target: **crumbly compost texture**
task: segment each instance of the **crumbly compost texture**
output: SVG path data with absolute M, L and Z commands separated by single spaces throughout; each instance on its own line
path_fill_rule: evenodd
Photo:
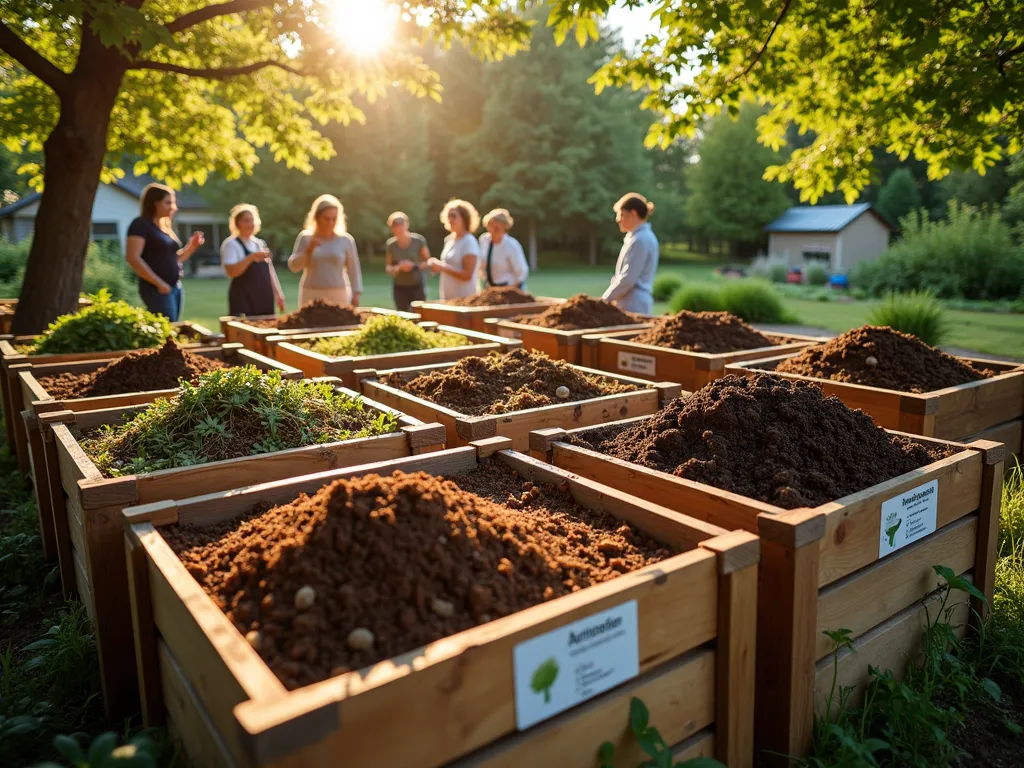
M 503 286 L 494 286 L 486 289 L 472 296 L 448 300 L 443 303 L 451 305 L 473 307 L 510 305 L 536 302 L 536 297 L 515 287 Z
M 747 324 L 741 318 L 726 312 L 692 312 L 684 309 L 677 314 L 660 319 L 651 327 L 632 339 L 633 342 L 687 351 L 714 354 L 772 346 L 776 343 Z
M 139 391 L 170 389 L 178 386 L 180 380 L 195 382 L 200 374 L 227 367 L 223 362 L 199 355 L 182 348 L 171 339 L 158 349 L 132 352 L 91 373 L 78 374 L 68 373 L 39 377 L 40 384 L 54 399 L 63 399 L 106 396 Z
M 580 507 L 566 490 L 528 482 L 497 462 L 469 474 L 446 480 L 423 473 L 366 476 L 333 482 L 316 493 L 237 521 L 199 528 L 172 526 L 161 531 L 188 569 L 290 690 L 401 654 L 475 626 L 610 579 L 671 556 L 671 551 L 616 518 Z
M 397 374 L 391 374 L 383 378 L 384 383 L 443 406 L 473 416 L 506 413 L 560 403 L 580 401 L 608 395 L 637 391 L 639 387 L 602 376 L 586 374 L 563 361 L 555 361 L 540 352 L 517 349 L 507 353 L 494 353 L 486 357 L 466 357 L 450 367 L 418 376 L 410 381 Z
M 995 372 L 972 365 L 926 344 L 915 336 L 884 327 L 865 325 L 817 346 L 809 347 L 799 354 L 780 363 L 776 371 L 907 392 L 923 393 L 976 381 L 993 376 Z
M 923 445 L 906 438 L 892 436 L 876 425 L 865 412 L 850 409 L 837 397 L 827 396 L 813 383 L 786 380 L 766 373 L 752 377 L 728 376 L 716 380 L 690 396 L 673 400 L 655 415 L 623 430 L 610 427 L 569 437 L 573 443 L 618 458 L 785 508 L 814 507 L 863 490 L 950 455 L 956 450 Z
M 358 325 L 362 323 L 362 315 L 349 306 L 343 306 L 321 299 L 317 299 L 293 312 L 273 320 L 264 321 L 260 323 L 281 329 L 293 329 L 314 328 Z
M 517 322 L 558 330 L 582 330 L 595 328 L 637 324 L 644 321 L 634 315 L 626 312 L 613 305 L 583 294 L 578 294 L 538 314 L 512 318 Z

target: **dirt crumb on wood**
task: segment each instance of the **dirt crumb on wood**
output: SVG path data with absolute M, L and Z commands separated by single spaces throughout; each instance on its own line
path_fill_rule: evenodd
M 694 312 L 683 310 L 676 314 L 658 319 L 652 327 L 631 340 L 638 343 L 694 352 L 714 354 L 773 346 L 776 342 L 762 334 L 736 316 L 726 312 Z
M 441 303 L 457 306 L 477 307 L 509 305 L 531 303 L 538 301 L 534 296 L 515 287 L 503 286 L 494 286 L 486 289 L 470 297 L 448 300 Z
M 579 330 L 637 324 L 646 320 L 620 309 L 613 305 L 583 294 L 579 294 L 538 314 L 521 316 L 509 319 L 518 322 L 558 330 Z
M 584 373 L 566 362 L 553 360 L 541 352 L 516 349 L 507 353 L 493 353 L 486 357 L 468 357 L 447 368 L 420 375 L 408 381 L 401 374 L 391 374 L 383 378 L 383 383 L 464 414 L 475 416 L 506 413 L 561 403 L 581 401 L 603 396 L 638 391 L 638 386 L 619 382 L 610 378 Z
M 563 489 L 524 480 L 502 463 L 488 461 L 486 467 L 447 480 L 424 473 L 366 476 L 333 482 L 316 493 L 239 520 L 206 527 L 169 526 L 160 530 L 188 569 L 289 689 L 293 689 L 384 660 L 495 619 L 614 578 L 672 556 L 672 551 L 612 516 L 583 509 Z
M 726 375 L 687 397 L 675 399 L 653 416 L 627 428 L 609 427 L 569 436 L 570 442 L 614 457 L 785 508 L 816 507 L 870 487 L 955 453 L 956 449 L 924 445 L 906 438 L 891 436 L 862 411 L 849 409 L 840 399 L 826 395 L 813 383 L 786 380 L 767 373 L 751 377 Z
M 841 335 L 823 344 L 807 348 L 799 354 L 780 363 L 776 371 L 906 392 L 923 393 L 981 380 L 996 375 L 994 371 L 974 366 L 926 344 L 915 336 L 884 327 L 866 325 Z
M 182 348 L 171 339 L 158 349 L 134 351 L 93 372 L 80 374 L 67 373 L 40 377 L 39 382 L 54 399 L 65 399 L 107 396 L 134 392 L 177 388 L 181 379 L 193 384 L 201 373 L 229 367 L 222 361 L 199 355 Z

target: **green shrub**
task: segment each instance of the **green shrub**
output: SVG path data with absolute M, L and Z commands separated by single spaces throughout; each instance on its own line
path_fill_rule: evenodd
M 748 323 L 777 323 L 786 322 L 787 316 L 780 298 L 771 285 L 753 280 L 744 280 L 727 283 L 720 292 L 720 299 L 725 310 L 740 317 Z
M 695 285 L 682 287 L 673 294 L 669 302 L 669 307 L 673 314 L 683 310 L 696 311 L 723 311 L 724 307 L 719 293 L 716 289 L 706 286 Z
M 885 326 L 914 335 L 927 344 L 937 346 L 945 340 L 949 333 L 948 317 L 946 311 L 932 293 L 924 292 L 913 292 L 906 294 L 890 294 L 886 296 L 884 303 L 873 311 L 867 321 L 874 325 Z
M 83 276 L 82 291 L 86 293 L 96 293 L 101 289 L 106 288 L 114 300 L 130 300 L 137 296 L 137 278 L 124 259 L 117 243 L 91 243 L 88 249 Z M 20 293 L 31 244 L 30 238 L 14 244 L 0 237 L 0 298 L 17 297 Z
M 668 301 L 678 289 L 682 286 L 683 282 L 679 276 L 672 274 L 663 274 L 657 276 L 653 282 L 652 289 L 653 298 L 657 301 Z
M 814 286 L 823 286 L 827 284 L 829 279 L 828 271 L 823 266 L 816 264 L 812 264 L 805 270 L 807 284 Z
M 462 346 L 470 343 L 466 337 L 458 334 L 426 330 L 412 321 L 392 315 L 372 317 L 365 322 L 361 330 L 341 336 L 322 338 L 308 345 L 311 350 L 324 355 L 357 357 L 373 355 L 390 354 L 435 348 Z
M 96 437 L 83 442 L 83 447 L 103 473 L 110 477 L 193 465 L 347 439 L 395 432 L 398 428 L 396 418 L 388 413 L 376 413 L 366 408 L 361 400 L 337 392 L 329 382 L 306 380 L 282 380 L 279 371 L 263 374 L 252 365 L 201 374 L 197 385 L 184 383 L 176 397 L 157 401 L 126 424 L 105 426 Z
M 39 354 L 112 351 L 158 347 L 168 338 L 174 335 L 174 330 L 167 318 L 130 305 L 123 301 L 113 301 L 105 289 L 91 297 L 94 303 L 74 313 L 58 317 L 38 339 L 30 350 L 30 354 Z
M 775 263 L 770 266 L 769 273 L 771 282 L 776 283 L 785 283 L 788 272 L 788 265 L 779 263 Z
M 875 261 L 862 263 L 854 270 L 853 281 L 873 296 L 914 291 L 927 291 L 939 298 L 984 299 L 1016 299 L 1024 288 L 1024 249 L 1015 243 L 1010 228 L 1001 218 L 998 212 L 980 211 L 951 200 L 946 219 L 931 222 L 923 210 L 902 219 L 903 238 Z

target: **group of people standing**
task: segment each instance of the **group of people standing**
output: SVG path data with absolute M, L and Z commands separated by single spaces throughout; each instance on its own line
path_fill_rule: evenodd
M 426 273 L 439 274 L 441 301 L 473 296 L 484 287 L 509 286 L 525 289 L 529 269 L 521 244 L 509 233 L 515 222 L 507 209 L 494 209 L 483 217 L 484 234 L 474 236 L 482 221 L 476 208 L 467 201 L 454 199 L 445 205 L 439 217 L 448 234 L 438 258 L 432 257 L 425 237 L 411 231 L 409 216 L 397 211 L 386 220 L 393 235 L 386 244 L 386 270 L 393 280 L 393 294 L 396 308 L 407 311 L 413 301 L 425 300 Z M 140 295 L 147 308 L 177 322 L 182 310 L 181 266 L 204 242 L 203 232 L 195 232 L 184 246 L 170 225 L 177 208 L 173 189 L 153 183 L 143 191 L 140 215 L 129 226 L 125 259 L 139 277 Z M 336 197 L 324 194 L 314 200 L 287 262 L 291 272 L 300 272 L 299 307 L 321 298 L 343 306 L 358 306 L 363 289 L 360 262 L 354 238 L 346 230 L 344 207 Z M 258 208 L 247 203 L 234 206 L 229 215 L 230 236 L 220 246 L 222 268 L 231 280 L 228 297 L 230 315 L 273 315 L 275 308 L 284 312 L 285 299 L 267 244 L 257 236 L 261 225 Z M 616 219 L 626 236 L 612 281 L 603 298 L 628 311 L 650 313 L 652 304 L 651 289 L 658 261 L 658 243 L 646 219 L 654 206 L 638 193 L 629 193 L 615 204 Z

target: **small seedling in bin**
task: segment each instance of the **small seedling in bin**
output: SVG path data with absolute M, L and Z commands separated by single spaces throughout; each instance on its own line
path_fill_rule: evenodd
M 667 745 L 657 729 L 649 724 L 649 712 L 643 701 L 633 696 L 630 706 L 630 729 L 643 750 L 652 759 L 641 762 L 638 768 L 727 768 L 715 759 L 705 757 L 695 758 L 682 762 L 672 762 L 672 749 Z M 614 768 L 613 763 L 615 748 L 613 742 L 603 742 L 599 749 L 600 768 Z

